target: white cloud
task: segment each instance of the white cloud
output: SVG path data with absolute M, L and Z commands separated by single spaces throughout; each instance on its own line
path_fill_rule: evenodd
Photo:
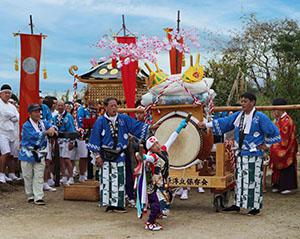
M 109 29 L 118 30 L 121 25 L 121 14 L 125 14 L 128 27 L 142 33 L 163 36 L 162 27 L 176 25 L 177 10 L 181 11 L 181 23 L 183 27 L 195 26 L 204 32 L 200 36 L 202 64 L 213 57 L 210 48 L 212 43 L 219 47 L 219 42 L 214 39 L 226 39 L 231 34 L 229 30 L 241 28 L 242 23 L 240 17 L 245 13 L 256 12 L 259 19 L 272 16 L 280 18 L 284 16 L 300 18 L 299 7 L 292 6 L 282 0 L 257 0 L 247 1 L 243 0 L 209 1 L 186 1 L 164 0 L 160 1 L 122 0 L 109 1 L 105 0 L 13 0 L 1 0 L 0 7 L 0 20 L 6 23 L 1 25 L 0 48 L 2 57 L 0 61 L 0 80 L 7 79 L 17 82 L 20 73 L 13 71 L 13 63 L 15 55 L 13 40 L 11 33 L 18 30 L 29 32 L 28 24 L 29 14 L 33 14 L 33 19 L 36 26 L 35 32 L 43 32 L 49 35 L 45 41 L 46 61 L 49 79 L 40 83 L 44 87 L 73 87 L 68 71 L 69 65 L 76 64 L 79 68 L 79 72 L 85 72 L 90 66 L 89 60 L 105 53 L 97 49 L 90 48 L 89 45 L 93 43 L 103 34 L 108 33 Z M 159 65 L 169 74 L 169 62 L 168 53 L 164 53 L 159 56 Z

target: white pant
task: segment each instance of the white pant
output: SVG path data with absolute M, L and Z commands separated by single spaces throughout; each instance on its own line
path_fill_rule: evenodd
M 2 135 L 0 135 L 0 151 L 2 155 L 3 155 L 8 153 L 14 156 L 17 155 L 18 144 L 18 140 L 16 139 L 15 141 L 11 141 L 6 137 Z
M 52 146 L 49 140 L 47 138 L 47 148 L 46 146 L 47 152 L 46 159 L 48 160 L 52 160 Z
M 64 142 L 59 143 L 59 155 L 62 159 L 63 158 L 71 159 L 72 155 L 72 151 L 75 149 L 69 150 L 68 146 L 69 144 L 69 142 L 62 141 Z
M 77 160 L 81 158 L 86 158 L 88 157 L 88 153 L 87 146 L 85 140 L 82 140 L 76 139 L 77 145 L 77 147 L 76 147 L 72 150 L 71 157 L 72 160 Z
M 35 201 L 43 199 L 44 193 L 43 194 L 44 173 L 45 165 L 45 161 L 44 159 L 39 163 L 35 163 L 37 162 L 32 163 L 25 161 L 21 161 L 22 174 L 23 174 L 25 188 L 25 192 L 27 196 L 28 199 L 34 199 L 34 202 Z

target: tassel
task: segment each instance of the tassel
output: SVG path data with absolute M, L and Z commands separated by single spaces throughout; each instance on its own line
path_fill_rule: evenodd
M 47 72 L 45 67 L 43 70 L 43 79 L 47 79 Z
M 117 68 L 117 62 L 116 58 L 112 58 L 112 68 Z
M 15 71 L 19 71 L 19 65 L 18 58 L 16 58 L 15 61 L 14 68 L 15 66 Z
M 182 67 L 185 67 L 186 65 L 185 54 L 182 54 Z

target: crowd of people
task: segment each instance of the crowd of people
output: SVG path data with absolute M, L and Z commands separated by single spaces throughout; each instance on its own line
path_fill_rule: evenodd
M 145 225 L 145 229 L 154 231 L 163 229 L 156 219 L 168 217 L 173 194 L 168 185 L 169 156 L 168 150 L 179 134 L 186 126 L 188 122 L 183 120 L 163 146 L 152 133 L 160 125 L 150 125 L 144 122 L 144 113 L 140 112 L 136 114 L 134 118 L 127 115 L 118 113 L 118 100 L 112 96 L 104 100 L 104 111 L 92 106 L 83 106 L 81 99 L 74 102 L 65 102 L 53 96 L 40 97 L 40 102 L 28 106 L 28 120 L 23 124 L 21 134 L 19 128 L 18 100 L 14 95 L 10 86 L 5 84 L 1 86 L 0 97 L 0 183 L 6 183 L 11 181 L 24 179 L 25 192 L 29 203 L 33 203 L 37 205 L 45 205 L 43 190 L 55 192 L 55 157 L 59 157 L 60 170 L 59 175 L 61 185 L 67 186 L 73 184 L 77 175 L 79 183 L 87 180 L 88 163 L 93 162 L 99 170 L 96 178 L 100 183 L 100 206 L 106 207 L 106 212 L 110 211 L 122 213 L 126 212 L 126 206 L 136 206 L 142 216 L 143 211 L 150 207 L 150 215 Z M 270 167 L 272 171 L 272 192 L 289 193 L 297 188 L 297 163 L 296 156 L 298 147 L 296 139 L 295 125 L 291 117 L 283 110 L 277 110 L 273 112 L 275 124 L 264 114 L 255 109 L 256 97 L 250 93 L 246 93 L 241 96 L 242 110 L 221 118 L 217 118 L 210 122 L 201 122 L 197 125 L 203 129 L 212 128 L 214 134 L 222 136 L 232 130 L 234 134 L 235 169 L 236 175 L 235 204 L 222 210 L 226 212 L 234 211 L 238 213 L 242 207 L 249 210 L 248 215 L 255 215 L 261 212 L 263 200 L 262 180 L 263 176 L 263 163 L 267 153 L 270 157 Z M 145 165 L 145 191 L 141 185 L 134 186 L 134 176 L 141 176 L 141 165 Z M 187 199 L 187 188 L 182 188 L 176 192 L 181 195 L 181 199 Z M 278 98 L 273 101 L 273 105 L 284 105 L 288 103 L 283 99 Z M 134 163 L 128 148 L 129 141 L 134 154 Z M 199 187 L 199 192 L 205 191 Z M 142 105 L 137 108 L 143 110 Z M 76 163 L 78 159 L 78 170 Z

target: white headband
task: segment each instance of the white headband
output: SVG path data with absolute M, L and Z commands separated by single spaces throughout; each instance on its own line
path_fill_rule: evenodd
M 155 136 L 151 136 L 151 137 L 147 139 L 146 143 L 146 147 L 148 150 L 153 146 L 155 142 L 158 142 L 158 140 Z
M 8 92 L 12 94 L 12 90 L 6 89 L 2 90 L 1 89 L 0 93 Z

